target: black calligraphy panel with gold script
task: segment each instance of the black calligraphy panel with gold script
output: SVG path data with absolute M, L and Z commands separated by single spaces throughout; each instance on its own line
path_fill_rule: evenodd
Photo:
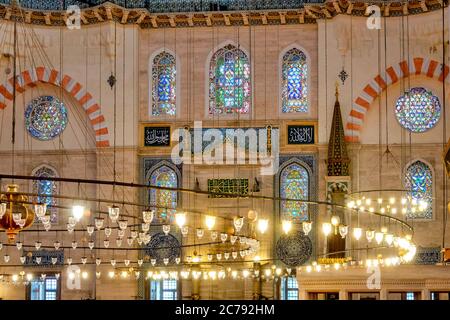
M 149 126 L 144 128 L 144 146 L 147 147 L 163 147 L 170 146 L 170 128 L 169 126 L 165 127 L 161 127 Z
M 315 142 L 315 126 L 313 125 L 288 125 L 287 130 L 287 143 L 293 145 L 303 145 L 314 144 Z

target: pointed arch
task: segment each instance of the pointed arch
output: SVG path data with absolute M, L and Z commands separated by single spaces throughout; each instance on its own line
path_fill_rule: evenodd
M 360 94 L 353 103 L 352 108 L 348 117 L 346 127 L 346 141 L 351 142 L 360 142 L 360 133 L 365 120 L 365 116 L 369 109 L 372 102 L 389 86 L 396 83 L 401 79 L 413 75 L 425 75 L 426 77 L 433 78 L 441 82 L 445 81 L 449 81 L 448 77 L 450 69 L 446 64 L 444 68 L 440 62 L 428 58 L 416 57 L 408 61 L 404 60 L 395 65 L 388 67 L 383 73 L 376 76 L 365 86 Z
M 101 111 L 101 107 L 95 100 L 91 94 L 78 82 L 70 76 L 66 74 L 62 74 L 58 71 L 47 67 L 40 66 L 38 67 L 29 69 L 22 72 L 16 77 L 16 92 L 21 93 L 25 92 L 28 86 L 30 88 L 36 87 L 38 82 L 54 85 L 62 88 L 82 106 L 90 121 L 90 123 L 95 133 L 96 147 L 107 147 L 110 145 L 109 138 L 109 133 L 105 118 Z M 3 85 L 0 85 L 0 109 L 5 109 L 7 100 L 13 101 L 13 91 L 14 77 L 10 77 Z
M 427 203 L 427 207 L 424 211 L 414 212 L 408 212 L 408 219 L 418 219 L 429 220 L 433 219 L 433 209 L 434 201 L 433 203 L 434 187 L 434 173 L 433 168 L 430 163 L 422 159 L 415 159 L 406 164 L 404 171 L 404 183 L 405 189 L 409 191 L 412 198 L 418 201 L 424 201 Z

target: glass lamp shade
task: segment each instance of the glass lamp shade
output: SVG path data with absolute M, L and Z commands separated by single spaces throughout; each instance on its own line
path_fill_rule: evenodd
M 54 244 L 54 246 L 55 250 L 59 250 L 61 243 L 59 241 L 55 241 Z
M 15 212 L 17 213 L 13 213 L 12 215 L 14 223 L 16 223 L 16 225 L 21 218 L 22 220 L 22 213 L 20 212 Z
M 231 253 L 233 259 L 236 259 L 238 255 L 239 254 L 235 251 L 233 251 L 232 254 Z
M 40 219 L 43 224 L 50 224 L 51 217 L 49 216 L 51 215 L 45 215 L 40 218 Z
M 42 260 L 42 258 L 40 257 L 36 257 L 35 261 L 36 261 L 37 264 L 40 264 Z
M 212 230 L 213 229 L 215 225 L 216 217 L 208 215 L 206 216 L 205 217 L 205 224 L 208 230 Z
M 230 235 L 230 241 L 233 246 L 234 244 L 237 240 L 237 236 L 236 235 L 232 235 L 231 237 Z
M 228 238 L 228 234 L 224 233 L 221 233 L 220 238 L 222 242 L 226 242 L 227 238 Z
M 96 258 L 96 262 L 95 262 L 98 267 L 101 263 L 101 258 Z
M 176 213 L 175 215 L 175 219 L 176 223 L 179 227 L 180 229 L 185 225 L 186 221 L 186 213 Z
M 341 238 L 345 238 L 347 236 L 348 232 L 348 226 L 346 225 L 340 225 L 339 228 L 339 233 L 341 236 Z
M 258 219 L 258 228 L 259 232 L 263 234 L 267 231 L 268 227 L 268 220 L 266 219 Z
M 124 262 L 125 266 L 129 266 L 130 262 L 130 260 L 129 259 L 125 259 Z
M 169 259 L 167 258 L 163 258 L 163 261 L 164 265 L 168 265 L 169 261 Z
M 141 226 L 141 230 L 144 232 L 148 232 L 150 228 L 150 225 L 146 223 L 142 223 Z
M 303 222 L 302 225 L 303 233 L 304 231 L 305 235 L 307 235 L 311 232 L 312 228 L 312 222 L 310 221 L 305 221 L 307 222 Z
M 183 226 L 181 229 L 182 236 L 185 237 L 188 235 L 189 228 L 187 227 L 189 226 Z
M 35 213 L 38 218 L 40 218 L 46 214 L 47 208 L 47 204 L 45 203 L 39 203 L 34 206 Z
M 138 234 L 138 232 L 134 230 L 135 231 L 131 231 L 130 234 L 130 235 L 133 240 L 137 238 Z
M 21 264 L 24 264 L 26 261 L 26 256 L 21 256 L 20 259 Z
M 204 234 L 204 229 L 198 228 L 196 231 L 197 236 L 200 240 L 203 236 Z
M 170 225 L 163 225 L 162 229 L 163 229 L 164 234 L 167 235 L 170 233 Z
M 228 252 L 224 252 L 224 257 L 227 261 L 229 259 L 230 255 L 230 253 Z
M 154 211 L 152 210 L 146 210 L 142 212 L 143 215 L 143 219 L 144 223 L 149 224 L 153 221 L 154 215 Z
M 362 229 L 358 227 L 354 228 L 353 229 L 353 235 L 356 240 L 359 240 L 361 238 L 362 234 Z
M 212 231 L 211 234 L 211 238 L 213 241 L 217 241 L 216 240 L 218 236 L 218 232 L 216 231 Z
M 68 259 L 67 257 L 67 264 L 70 265 L 71 265 L 73 260 L 70 256 Z
M 331 217 L 331 224 L 336 227 L 340 224 L 340 217 L 336 215 L 335 215 Z
M 36 251 L 37 249 L 38 251 L 41 247 L 42 243 L 40 241 L 36 241 L 35 244 Z
M 76 249 L 78 244 L 77 241 L 72 241 L 72 245 L 71 243 L 73 249 L 75 250 Z
M 236 232 L 240 232 L 241 228 L 242 229 L 244 222 L 244 218 L 242 217 L 235 217 L 234 220 L 234 225 Z
M 375 240 L 377 244 L 381 244 L 381 241 L 382 243 L 384 237 L 384 233 L 380 232 L 376 232 L 375 235 Z
M 208 261 L 212 261 L 213 259 L 213 255 L 212 254 L 208 254 L 207 257 Z
M 282 228 L 285 234 L 288 234 L 292 228 L 292 222 L 288 220 L 283 220 L 282 223 Z
M 95 228 L 96 226 L 97 230 L 99 230 L 103 227 L 104 221 L 104 219 L 102 218 L 95 218 L 94 222 L 95 224 Z
M 110 243 L 110 241 L 108 240 L 104 240 L 103 243 L 104 247 L 107 248 L 109 247 Z
M 127 228 L 128 222 L 129 221 L 122 219 L 124 220 L 119 220 L 119 222 L 118 222 L 120 230 L 125 230 Z
M 181 258 L 180 257 L 176 257 L 175 260 L 176 264 L 179 264 L 181 262 Z
M 151 240 L 151 236 L 150 234 L 146 234 L 144 237 L 144 238 L 143 242 L 147 245 L 150 241 Z
M 152 266 L 154 266 L 156 263 L 156 259 L 152 258 L 150 261 Z
M 113 267 L 116 265 L 116 260 L 115 259 L 111 259 L 110 262 Z
M 128 237 L 127 240 L 127 242 L 128 246 L 132 246 L 134 239 L 132 237 Z
M 327 236 L 331 233 L 332 227 L 331 223 L 326 222 L 322 224 L 322 231 L 325 236 Z
M 143 263 L 143 259 L 138 259 L 137 262 L 139 267 L 141 267 Z
M 7 263 L 10 261 L 10 256 L 8 255 L 4 255 L 4 262 Z
M 369 243 L 372 242 L 373 238 L 374 240 L 375 235 L 375 231 L 373 230 L 367 230 L 366 233 L 366 238 Z
M 81 261 L 84 266 L 87 262 L 87 257 L 82 257 L 81 260 Z
M 46 223 L 45 225 L 44 223 L 44 227 L 45 231 L 49 231 L 51 228 L 51 224 L 50 223 Z M 23 228 L 23 226 L 20 227 Z
M 109 217 L 113 223 L 117 222 L 118 218 L 119 220 L 120 212 L 120 208 L 118 206 L 114 205 L 108 207 L 108 213 Z
M 122 243 L 122 238 L 117 238 L 116 241 L 116 245 L 119 247 L 121 247 Z
M 21 250 L 23 246 L 24 245 L 20 242 L 16 242 L 16 246 L 18 250 Z
M 391 246 L 393 242 L 394 238 L 395 237 L 391 234 L 386 234 L 385 236 L 385 240 L 388 245 Z
M 222 258 L 222 254 L 221 253 L 217 253 L 216 256 L 216 258 L 219 262 Z
M 104 232 L 106 237 L 109 237 L 111 235 L 112 231 L 113 230 L 109 227 L 105 227 Z
M 94 241 L 89 241 L 88 244 L 89 249 L 92 250 L 93 250 L 94 246 Z
M 94 230 L 94 226 L 90 225 L 86 227 L 88 235 L 91 236 L 93 234 Z

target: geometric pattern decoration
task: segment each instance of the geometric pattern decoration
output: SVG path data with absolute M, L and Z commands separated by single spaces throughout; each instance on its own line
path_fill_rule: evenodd
M 62 88 L 82 106 L 87 115 L 95 133 L 96 143 L 96 147 L 107 147 L 110 145 L 109 140 L 109 134 L 105 118 L 101 111 L 101 108 L 90 93 L 86 91 L 81 84 L 68 75 L 65 75 L 54 69 L 40 66 L 26 70 L 17 75 L 16 84 L 16 89 L 17 93 L 23 93 L 27 87 L 35 88 L 38 82 L 55 85 Z M 13 78 L 9 78 L 3 85 L 0 85 L 0 109 L 6 108 L 6 100 L 13 101 Z
M 159 265 L 162 265 L 164 261 L 163 260 L 167 258 L 169 259 L 169 263 L 174 263 L 176 258 L 180 256 L 181 252 L 180 241 L 171 234 L 157 233 L 151 236 L 151 239 L 144 252 L 149 255 L 151 259 L 156 259 L 156 263 Z
M 312 254 L 312 240 L 301 231 L 296 232 L 292 232 L 289 234 L 280 236 L 276 244 L 276 255 L 282 262 L 288 266 L 293 267 L 297 267 L 302 265 L 307 262 L 310 258 Z
M 245 114 L 249 113 L 251 100 L 250 65 L 247 55 L 240 49 L 229 43 L 215 52 L 210 61 L 209 78 L 209 115 L 222 114 L 227 114 L 238 113 Z
M 293 48 L 286 52 L 283 57 L 282 66 L 282 112 L 285 113 L 308 112 L 308 67 L 305 54 L 300 49 Z
M 291 199 L 308 200 L 309 196 L 309 175 L 307 170 L 301 165 L 297 163 L 293 163 L 281 170 L 280 181 L 280 198 Z M 308 220 L 308 204 L 303 202 L 295 201 L 289 201 L 283 200 L 281 203 L 281 218 L 287 218 L 301 221 Z
M 33 137 L 39 140 L 46 141 L 51 140 L 61 134 L 66 127 L 68 120 L 67 110 L 64 104 L 55 97 L 51 96 L 40 96 L 29 103 L 25 113 L 25 124 L 28 131 Z
M 51 222 L 56 224 L 57 220 L 57 199 L 51 195 L 56 195 L 58 192 L 58 187 L 57 182 L 48 180 L 33 180 L 32 185 L 32 192 L 38 195 L 35 199 L 37 203 L 45 203 L 47 206 L 47 214 L 50 214 Z M 47 166 L 42 166 L 34 172 L 33 176 L 40 177 L 48 177 L 53 178 L 57 177 L 56 172 L 51 168 Z M 39 221 L 37 217 L 36 217 L 35 221 Z
M 162 52 L 153 59 L 152 76 L 152 116 L 167 115 L 175 115 L 176 111 L 176 64 L 174 56 L 166 52 Z
M 412 132 L 419 133 L 424 132 L 434 127 L 440 118 L 441 112 L 441 106 L 438 97 L 434 96 L 431 91 L 427 91 L 425 88 L 419 87 L 411 89 L 397 99 L 395 111 L 396 117 L 400 125 L 404 128 Z
M 423 211 L 409 212 L 406 218 L 413 219 L 432 219 L 433 195 L 433 176 L 431 168 L 427 164 L 419 160 L 412 163 L 408 166 L 406 170 L 405 183 L 405 187 L 410 194 L 413 200 L 422 201 L 426 201 L 428 207 Z
M 404 60 L 397 64 L 389 67 L 383 72 L 375 77 L 365 86 L 360 94 L 355 100 L 347 120 L 346 129 L 346 141 L 351 142 L 359 142 L 361 132 L 365 116 L 370 108 L 370 104 L 389 86 L 410 75 L 424 75 L 429 78 L 434 78 L 441 82 L 445 81 L 449 83 L 449 77 L 450 69 L 448 65 L 443 68 L 440 62 L 427 58 L 417 57 L 408 61 Z
M 420 245 L 417 249 L 417 252 L 415 257 L 415 261 L 411 262 L 414 264 L 425 265 L 434 265 L 443 261 L 440 259 L 442 259 L 441 248 L 439 247 L 420 247 Z

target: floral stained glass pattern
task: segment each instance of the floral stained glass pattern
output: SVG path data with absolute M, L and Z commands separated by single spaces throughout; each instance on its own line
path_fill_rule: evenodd
M 285 113 L 304 112 L 308 112 L 308 85 L 307 81 L 308 77 L 308 67 L 305 54 L 301 51 L 295 48 L 293 48 L 285 53 L 282 62 L 282 112 Z
M 429 166 L 423 162 L 419 161 L 415 161 L 415 162 L 408 166 L 406 173 L 405 182 L 405 186 L 407 190 L 411 192 L 411 196 L 414 201 L 414 198 L 417 202 L 421 201 L 425 201 L 427 203 L 427 207 L 425 211 L 408 212 L 408 218 L 421 219 L 432 219 L 433 183 L 433 177 L 432 172 Z
M 176 114 L 176 61 L 174 56 L 166 52 L 162 52 L 153 59 L 152 72 L 152 116 L 168 115 L 172 116 Z
M 307 171 L 303 166 L 294 163 L 282 170 L 280 181 L 280 194 L 281 198 L 292 199 L 307 200 L 309 195 L 309 175 Z M 308 219 L 308 204 L 296 201 L 281 201 L 281 217 L 292 218 L 302 221 Z
M 441 113 L 441 106 L 438 97 L 434 96 L 431 91 L 428 91 L 424 88 L 420 87 L 416 87 L 407 92 L 397 100 L 395 111 L 396 117 L 400 125 L 411 132 L 420 133 L 424 132 L 434 127 L 440 119 Z
M 177 191 L 163 190 L 151 189 L 150 194 L 150 205 L 160 208 L 157 211 L 161 212 L 162 216 L 164 216 L 168 213 L 174 213 L 176 209 L 177 205 Z M 170 168 L 166 166 L 162 166 L 153 172 L 150 178 L 150 184 L 153 186 L 167 187 L 176 188 L 178 185 L 178 181 L 176 173 Z
M 55 181 L 45 180 L 33 180 L 33 193 L 37 194 L 36 201 L 38 203 L 43 203 L 47 204 L 47 214 L 50 214 L 52 224 L 57 222 L 57 209 L 56 207 L 57 203 L 57 199 L 52 195 L 57 194 L 58 190 L 57 184 Z M 58 177 L 54 170 L 46 166 L 44 166 L 35 171 L 34 176 L 39 177 Z
M 213 56 L 210 63 L 209 80 L 209 114 L 230 114 L 237 113 L 244 114 L 249 113 L 251 100 L 250 65 L 247 56 L 243 51 L 230 44 L 218 50 Z
M 25 124 L 28 131 L 34 138 L 44 141 L 50 140 L 60 135 L 66 127 L 68 122 L 68 114 L 65 105 L 55 97 L 51 96 L 41 96 L 30 102 L 25 111 Z

